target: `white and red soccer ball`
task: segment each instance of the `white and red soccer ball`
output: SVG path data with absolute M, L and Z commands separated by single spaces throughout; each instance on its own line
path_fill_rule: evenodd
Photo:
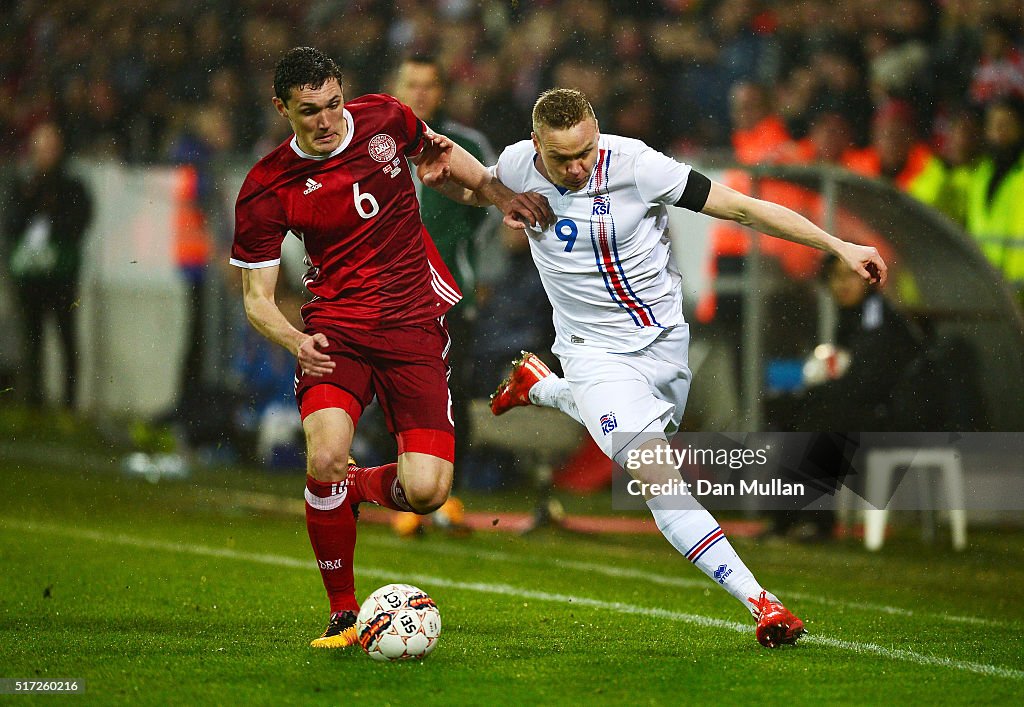
M 381 661 L 394 661 L 414 658 L 419 659 L 425 658 L 435 647 L 441 631 L 441 621 L 439 612 L 432 598 L 420 589 L 409 584 L 389 584 L 374 591 L 361 605 L 356 624 L 359 643 L 371 658 Z

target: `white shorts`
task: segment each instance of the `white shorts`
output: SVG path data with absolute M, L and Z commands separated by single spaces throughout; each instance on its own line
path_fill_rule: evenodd
M 621 463 L 620 454 L 652 438 L 663 438 L 677 429 L 681 421 L 689 392 L 692 375 L 688 365 L 689 326 L 685 323 L 666 330 L 653 342 L 639 351 L 627 353 L 611 353 L 600 351 L 578 351 L 559 357 L 565 377 L 584 423 L 591 435 L 607 456 Z

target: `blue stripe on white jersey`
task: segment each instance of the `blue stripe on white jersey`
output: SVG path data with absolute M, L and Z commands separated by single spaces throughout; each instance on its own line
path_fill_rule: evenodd
M 602 235 L 601 231 L 605 224 L 604 215 L 614 222 L 610 212 L 611 205 L 605 184 L 607 177 L 607 168 L 610 164 L 611 150 L 601 150 L 598 164 L 591 175 L 590 192 L 595 195 L 590 221 L 590 232 L 592 247 L 594 251 L 596 267 L 601 274 L 606 288 L 612 301 L 617 303 L 619 307 L 628 313 L 637 327 L 642 327 L 643 323 L 626 303 L 618 296 L 610 279 L 615 273 L 609 273 L 603 263 L 600 241 Z M 602 190 L 607 193 L 601 195 Z
M 625 275 L 618 251 L 615 220 L 612 214 L 612 205 L 608 187 L 612 150 L 606 149 L 599 152 L 599 160 L 591 177 L 593 200 L 590 222 L 592 245 L 594 249 L 598 268 L 602 275 L 606 289 L 612 300 L 628 313 L 637 327 L 654 326 L 661 327 L 654 316 L 652 310 L 634 292 Z
M 616 236 L 615 223 L 614 219 L 611 220 L 612 228 L 612 233 L 611 244 L 613 249 L 615 262 L 619 270 L 622 281 L 629 293 L 641 307 L 645 309 L 654 325 L 660 328 L 664 328 L 657 320 L 650 306 L 644 303 L 634 292 L 623 270 L 620 257 L 618 251 L 618 245 Z

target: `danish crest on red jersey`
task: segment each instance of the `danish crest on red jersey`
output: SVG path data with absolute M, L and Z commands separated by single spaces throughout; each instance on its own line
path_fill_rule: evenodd
M 385 163 L 391 160 L 395 157 L 397 150 L 397 145 L 394 139 L 389 135 L 384 133 L 380 133 L 372 137 L 369 142 L 368 151 L 371 158 L 378 162 Z

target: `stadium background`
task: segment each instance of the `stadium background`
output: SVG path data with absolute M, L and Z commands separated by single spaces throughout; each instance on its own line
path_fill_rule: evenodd
M 952 171 L 985 150 L 978 131 L 971 149 L 949 138 L 957 117 L 1000 96 L 1024 96 L 1021 2 L 969 0 L 801 1 L 493 2 L 201 2 L 12 3 L 0 33 L 0 153 L 7 156 L 0 177 L 13 175 L 31 127 L 44 118 L 58 121 L 80 172 L 88 177 L 99 205 L 86 250 L 79 338 L 83 371 L 79 387 L 83 407 L 96 413 L 158 418 L 181 403 L 183 386 L 241 391 L 248 385 L 234 358 L 247 340 L 237 296 L 237 275 L 224 265 L 231 237 L 231 208 L 241 177 L 250 164 L 288 134 L 269 101 L 273 62 L 285 48 L 306 42 L 335 56 L 345 71 L 347 96 L 390 89 L 391 71 L 404 55 L 436 54 L 449 76 L 445 109 L 450 117 L 481 130 L 499 148 L 528 135 L 530 106 L 539 91 L 552 84 L 578 86 L 592 99 L 604 130 L 635 136 L 710 171 L 728 164 L 825 164 L 807 148 L 819 117 L 839 113 L 848 118 L 850 155 L 872 151 L 872 125 L 899 113 L 913 119 L 902 128 Z M 847 238 L 880 244 L 895 268 L 889 297 L 939 331 L 952 328 L 973 343 L 981 368 L 1004 376 L 978 376 L 977 395 L 988 403 L 988 419 L 951 425 L 964 430 L 1016 430 L 1022 390 L 998 382 L 1020 380 L 1020 321 L 987 281 L 999 278 L 976 261 L 972 278 L 953 270 L 971 249 L 958 234 L 935 236 L 935 227 L 898 219 L 909 208 L 890 193 L 874 197 L 890 215 L 888 223 L 864 223 L 878 203 L 836 200 L 833 180 L 804 185 L 824 199 L 733 172 L 712 171 L 719 179 L 785 202 Z M 732 367 L 715 374 L 715 386 L 698 386 L 691 414 L 695 427 L 760 429 L 765 423 L 761 402 L 771 361 L 792 360 L 828 338 L 830 321 L 806 253 L 766 251 L 760 282 L 739 282 L 737 291 L 759 290 L 759 319 L 729 324 L 726 314 L 716 318 L 714 290 L 726 293 L 729 277 L 713 278 L 719 235 L 708 221 L 674 213 L 678 261 L 685 275 L 687 315 L 711 347 L 744 348 Z M 192 336 L 180 272 L 195 261 L 204 272 L 201 362 L 196 373 L 180 373 Z M 18 358 L 14 299 L 7 290 L 0 311 L 9 333 L 0 349 L 0 378 L 12 386 Z M 498 239 L 483 239 L 479 279 L 495 290 L 513 276 Z M 877 182 L 918 196 L 899 176 L 879 174 Z M 741 104 L 750 86 L 764 88 L 760 107 Z M 837 157 L 828 164 L 855 169 L 865 160 Z M 292 264 L 302 255 L 290 238 Z M 924 201 L 947 212 L 939 199 Z M 961 287 L 943 287 L 954 276 Z
M 808 138 L 817 115 L 840 112 L 849 117 L 854 148 L 870 148 L 872 123 L 896 100 L 911 107 L 916 135 L 952 168 L 958 159 L 949 139 L 956 117 L 1001 93 L 1024 95 L 1024 4 L 1016 0 L 763 0 L 562 1 L 216 2 L 66 0 L 59 3 L 7 1 L 0 30 L 0 187 L 5 195 L 32 126 L 47 117 L 61 124 L 78 173 L 90 183 L 99 208 L 88 240 L 80 306 L 81 408 L 77 415 L 26 411 L 16 400 L 17 312 L 6 276 L 0 283 L 0 358 L 3 482 L 8 497 L 50 498 L 65 482 L 46 475 L 76 468 L 126 471 L 131 453 L 175 451 L 158 421 L 178 400 L 189 333 L 178 237 L 182 213 L 200 210 L 208 243 L 202 384 L 246 388 L 232 367 L 233 350 L 246 328 L 237 295 L 237 274 L 224 266 L 231 237 L 230 209 L 245 169 L 289 133 L 269 102 L 273 62 L 289 46 L 312 43 L 335 57 L 344 68 L 346 96 L 389 90 L 389 72 L 405 54 L 438 54 L 450 78 L 446 107 L 452 117 L 484 132 L 498 148 L 529 135 L 529 109 L 540 90 L 554 84 L 578 86 L 593 100 L 603 130 L 635 136 L 725 179 L 737 161 L 730 97 L 739 83 L 763 85 L 793 144 Z M 934 209 L 913 203 L 884 175 L 869 182 L 820 170 L 789 178 L 817 196 L 807 213 L 827 223 L 830 203 L 841 212 L 836 231 L 880 238 L 915 277 L 897 278 L 889 293 L 902 307 L 971 342 L 982 359 L 978 374 L 994 415 L 976 430 L 1018 430 L 1022 404 L 1021 319 L 1015 296 L 967 235 Z M 694 425 L 748 427 L 764 415 L 759 402 L 767 359 L 794 357 L 819 341 L 829 322 L 813 275 L 795 274 L 769 257 L 758 277 L 768 297 L 759 319 L 724 335 L 696 309 L 714 287 L 708 268 L 714 246 L 709 222 L 673 213 L 691 320 L 707 327 L 695 337 L 694 357 L 705 361 L 706 390 L 695 392 Z M 860 544 L 844 545 L 816 592 L 872 574 L 919 573 L 906 582 L 926 593 L 938 576 L 952 577 L 957 595 L 1000 596 L 1000 566 L 1019 559 L 1020 498 L 1019 449 L 995 457 L 981 443 L 968 450 L 968 475 L 996 512 L 972 512 L 972 579 L 964 579 L 943 540 L 922 554 L 914 518 L 907 518 L 889 556 L 862 560 Z M 85 504 L 55 503 L 87 528 L 130 534 L 146 526 L 145 501 L 166 503 L 173 516 L 155 517 L 169 542 L 194 529 L 181 519 L 205 512 L 209 487 L 261 485 L 287 499 L 295 483 L 233 464 L 247 449 L 221 455 L 226 445 L 216 438 L 200 443 L 202 454 L 190 458 L 196 491 L 131 489 L 120 501 L 131 517 L 122 528 L 102 520 L 104 499 L 117 475 L 96 484 L 75 476 L 70 483 Z M 47 506 L 32 507 L 21 527 L 9 522 L 20 510 L 5 505 L 3 557 L 15 563 L 28 551 L 16 529 L 57 536 L 65 519 Z M 1020 656 L 982 646 L 964 659 L 1008 665 L 1010 686 L 1020 681 Z M 514 278 L 499 247 L 492 244 L 479 263 L 486 280 Z M 268 503 L 271 530 L 258 519 L 257 536 L 297 525 L 276 500 Z M 529 511 L 536 499 L 528 489 L 496 495 L 498 507 Z M 751 346 L 774 313 L 798 301 L 772 340 Z M 607 496 L 581 500 L 561 495 L 570 510 L 607 515 Z M 1011 644 L 1022 619 L 1013 614 L 989 631 Z M 526 421 L 507 430 L 511 449 L 533 445 Z M 229 526 L 267 500 L 250 498 L 225 512 Z M 6 614 L 41 622 L 48 614 L 5 602 Z M 381 538 L 374 541 L 409 565 L 422 558 Z M 995 27 L 1012 45 L 996 56 L 989 40 Z M 984 621 L 995 622 L 1009 598 L 991 601 Z M 871 589 L 897 605 L 901 597 L 878 581 Z M 785 567 L 792 558 L 779 550 L 768 553 L 769 564 Z M 757 191 L 782 172 L 767 172 L 748 182 Z M 564 540 L 548 539 L 540 552 L 557 552 Z M 921 634 L 942 633 L 944 625 L 920 624 Z M 827 551 L 800 557 L 828 565 Z M 952 613 L 978 614 L 967 599 Z M 766 162 L 802 163 L 789 154 Z M 170 485 L 179 467 L 162 469 Z M 385 580 L 394 567 L 367 576 Z M 828 185 L 852 185 L 828 195 Z M 884 226 L 899 229 L 892 243 Z M 439 541 L 450 556 L 461 552 Z

